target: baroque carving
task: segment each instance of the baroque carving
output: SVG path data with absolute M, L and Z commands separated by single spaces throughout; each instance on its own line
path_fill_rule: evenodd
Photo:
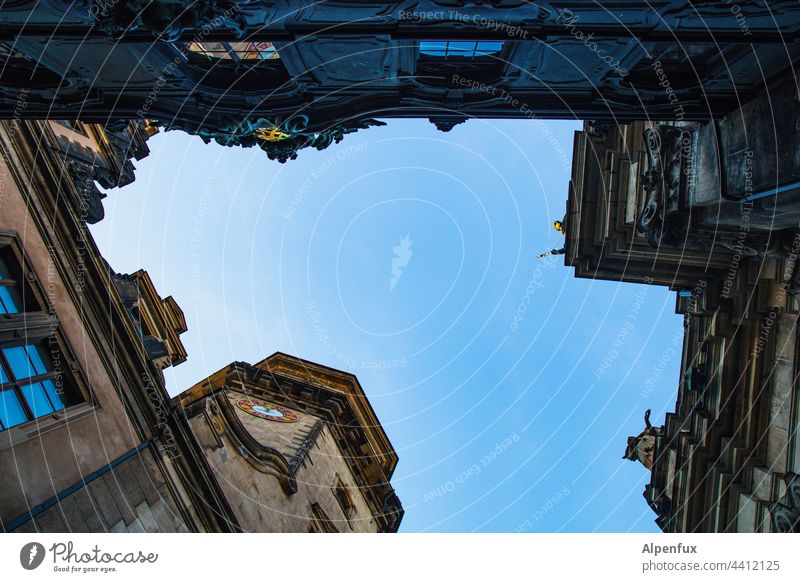
M 130 123 L 122 130 L 112 130 L 107 124 L 106 129 L 106 142 L 107 154 L 110 164 L 108 168 L 95 174 L 97 181 L 105 188 L 121 187 L 132 183 L 135 179 L 135 168 L 130 157 L 138 158 L 142 155 L 138 152 Z
M 259 147 L 266 153 L 269 159 L 284 163 L 289 160 L 296 159 L 298 152 L 304 148 L 311 147 L 321 151 L 333 144 L 341 142 L 345 135 L 370 127 L 386 125 L 385 123 L 374 119 L 346 120 L 322 130 L 308 130 L 308 117 L 299 115 L 278 123 L 262 118 L 222 124 L 219 130 L 206 128 L 194 129 L 170 125 L 165 128 L 171 130 L 179 129 L 201 137 L 206 144 L 212 141 L 224 146 Z
M 637 230 L 644 235 L 651 246 L 658 249 L 662 244 L 668 245 L 681 243 L 688 224 L 686 217 L 679 212 L 680 196 L 684 185 L 683 174 L 683 154 L 682 146 L 685 140 L 693 139 L 692 131 L 664 125 L 659 125 L 642 132 L 647 151 L 646 168 L 642 175 L 644 194 L 644 204 L 636 225 Z
M 465 122 L 467 117 L 437 116 L 432 116 L 427 119 L 440 131 L 447 132 L 451 131 L 454 127 Z
M 800 475 L 790 472 L 783 477 L 787 487 L 785 498 L 781 501 L 775 501 L 769 504 L 768 508 L 772 518 L 773 531 L 779 533 L 792 533 L 800 530 Z
M 98 140 L 100 151 L 96 152 L 80 144 L 63 137 L 59 139 L 60 154 L 64 162 L 67 175 L 71 178 L 74 188 L 66 188 L 65 196 L 75 210 L 80 220 L 94 225 L 105 217 L 102 200 L 107 196 L 99 190 L 96 183 L 107 189 L 129 185 L 135 178 L 132 157 L 139 159 L 148 152 L 140 133 L 142 131 L 140 122 L 126 122 L 121 130 L 111 130 L 106 126 L 103 138 Z
M 99 190 L 95 183 L 97 169 L 94 165 L 74 159 L 66 161 L 67 171 L 74 183 L 77 196 L 70 194 L 69 199 L 80 219 L 90 224 L 95 224 L 104 218 L 104 211 L 102 200 L 107 196 Z
M 185 30 L 220 29 L 228 29 L 233 31 L 237 38 L 241 38 L 245 33 L 247 25 L 246 20 L 240 11 L 241 5 L 248 4 L 250 0 L 238 1 L 220 0 L 96 0 L 88 10 L 99 29 L 114 37 L 119 37 L 127 32 L 139 29 L 149 30 L 158 38 L 171 42 L 177 41 Z

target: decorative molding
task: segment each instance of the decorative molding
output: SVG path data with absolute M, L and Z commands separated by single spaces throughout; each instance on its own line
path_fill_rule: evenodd
M 95 181 L 97 174 L 97 166 L 75 158 L 68 158 L 65 163 L 67 172 L 71 177 L 76 188 L 70 195 L 70 201 L 79 219 L 90 224 L 95 224 L 104 218 L 104 208 L 102 202 L 106 195 L 98 190 Z
M 370 127 L 381 126 L 386 123 L 372 119 L 356 119 L 341 121 L 325 129 L 315 131 L 307 129 L 308 117 L 299 114 L 282 122 L 274 122 L 264 118 L 254 120 L 230 121 L 220 123 L 217 129 L 208 127 L 194 128 L 160 123 L 168 130 L 181 130 L 201 137 L 206 144 L 212 141 L 224 146 L 259 147 L 266 153 L 269 159 L 284 163 L 289 160 L 296 159 L 299 151 L 310 146 L 321 151 L 333 144 L 341 142 L 345 135 Z
M 141 29 L 149 30 L 155 37 L 168 42 L 177 42 L 186 29 L 200 31 L 205 29 L 216 30 L 223 29 L 232 30 L 237 39 L 245 35 L 247 23 L 240 11 L 242 5 L 249 4 L 251 0 L 121 0 L 112 1 L 95 0 L 89 11 L 99 29 L 111 36 L 118 38 L 129 32 Z
M 679 213 L 680 200 L 683 184 L 683 164 L 681 147 L 682 141 L 688 135 L 689 139 L 693 139 L 692 131 L 665 125 L 658 125 L 644 131 L 643 136 L 646 146 L 646 167 L 641 176 L 644 198 L 644 203 L 636 224 L 637 230 L 645 236 L 649 244 L 654 248 L 658 248 L 663 244 L 670 245 L 682 242 L 681 235 L 688 225 L 684 216 Z
M 439 131 L 446 132 L 451 131 L 454 127 L 463 123 L 466 121 L 466 117 L 452 117 L 439 116 L 435 117 L 429 117 L 428 121 L 432 123 Z
M 213 395 L 228 429 L 227 434 L 254 467 L 259 471 L 273 475 L 277 477 L 283 490 L 288 496 L 297 492 L 297 482 L 294 469 L 287 460 L 284 455 L 274 448 L 263 445 L 250 435 L 237 416 L 227 396 L 227 390 L 222 390 Z

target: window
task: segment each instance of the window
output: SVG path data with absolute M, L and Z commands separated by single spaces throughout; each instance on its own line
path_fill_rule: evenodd
M 313 503 L 311 507 L 311 523 L 309 527 L 309 533 L 339 533 L 339 531 L 318 503 Z
M 506 65 L 503 59 L 497 57 L 506 44 L 502 41 L 441 41 L 425 40 L 419 42 L 419 57 L 417 61 L 415 73 L 418 80 L 432 86 L 449 87 L 455 83 L 455 74 L 478 83 L 493 84 L 501 82 Z
M 0 254 L 0 315 L 19 313 L 22 303 L 17 287 L 16 283 L 6 263 L 5 257 Z
M 223 59 L 237 61 L 256 62 L 266 60 L 275 60 L 280 59 L 280 54 L 271 42 L 191 42 L 186 45 L 187 50 L 193 53 L 215 60 Z
M 52 365 L 46 358 L 47 348 L 44 341 L 39 343 L 3 348 L 0 358 L 0 402 L 0 431 L 36 418 L 62 410 L 65 406 L 55 382 L 60 382 Z
M 425 56 L 448 60 L 462 60 L 466 59 L 471 60 L 481 57 L 491 56 L 500 53 L 504 45 L 504 41 L 420 41 L 419 46 L 420 54 Z
M 38 309 L 30 290 L 24 285 L 20 265 L 9 245 L 4 243 L 8 237 L 0 236 L 0 325 L 0 411 L 0 432 L 29 421 L 60 411 L 79 400 L 75 396 L 76 392 L 61 373 L 62 357 L 59 344 L 57 320 Z
M 355 512 L 355 506 L 350 495 L 348 488 L 337 474 L 337 483 L 333 488 L 333 492 L 345 516 L 349 521 Z
M 256 93 L 277 89 L 292 79 L 281 59 L 280 50 L 270 42 L 212 42 L 190 42 L 183 45 L 174 45 L 174 50 L 179 52 L 181 58 L 185 58 L 187 66 L 181 70 L 200 87 L 207 88 L 212 91 Z

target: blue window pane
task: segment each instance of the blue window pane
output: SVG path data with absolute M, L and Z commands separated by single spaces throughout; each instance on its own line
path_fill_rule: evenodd
M 473 41 L 457 41 L 448 43 L 448 55 L 473 56 L 477 42 Z
M 477 48 L 481 50 L 492 51 L 499 51 L 503 45 L 503 41 L 480 41 L 477 43 L 478 47 Z
M 4 285 L 0 285 L 0 314 L 11 314 L 18 313 L 18 307 L 17 302 L 14 297 L 16 294 L 13 289 Z
M 56 411 L 64 409 L 64 406 L 59 391 L 54 382 L 50 380 L 46 380 L 42 382 L 42 383 L 53 407 Z
M 48 371 L 45 365 L 39 352 L 39 348 L 34 345 L 27 345 L 26 348 L 29 356 L 34 368 L 35 374 L 38 375 L 44 374 Z
M 33 367 L 24 346 L 17 346 L 12 348 L 4 348 L 3 353 L 8 361 L 9 366 L 11 366 L 11 374 L 18 380 L 33 376 Z
M 446 52 L 447 43 L 443 41 L 420 41 L 419 45 L 419 49 L 421 53 L 430 55 L 435 56 L 445 56 Z
M 34 372 L 33 368 L 26 352 L 24 346 L 15 346 L 17 347 L 4 348 L 3 352 L 11 368 L 12 375 L 17 379 L 23 379 L 32 376 Z
M 420 53 L 432 56 L 464 58 L 474 58 L 477 56 L 484 56 L 497 54 L 501 51 L 504 45 L 504 41 L 420 41 L 419 45 L 420 49 Z
M 476 54 L 479 55 L 489 55 L 499 53 L 502 49 L 504 43 L 501 41 L 482 41 L 477 43 Z
M 24 411 L 13 390 L 0 391 L 0 421 L 4 429 L 6 429 L 25 422 L 27 420 Z
M 0 383 L 4 383 L 9 381 L 8 377 L 2 365 L 0 365 Z
M 42 383 L 36 383 L 27 385 L 20 387 L 23 393 L 29 406 L 35 417 L 39 417 L 53 412 L 53 408 L 48 399 Z
M 14 378 L 21 380 L 33 376 L 47 373 L 48 371 L 41 356 L 40 349 L 34 345 L 27 345 L 8 348 L 4 348 L 3 352 L 11 368 L 11 372 Z

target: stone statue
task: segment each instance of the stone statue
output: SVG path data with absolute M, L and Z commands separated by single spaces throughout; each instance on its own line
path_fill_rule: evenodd
M 655 437 L 660 434 L 660 429 L 652 427 L 649 419 L 651 411 L 649 408 L 645 413 L 644 418 L 646 428 L 639 435 L 628 437 L 626 452 L 623 458 L 633 461 L 639 461 L 648 469 L 652 469 L 654 462 Z
M 561 221 L 557 220 L 553 222 L 553 227 L 555 231 L 560 233 L 564 236 L 566 236 L 566 215 Z M 559 249 L 555 248 L 540 254 L 536 258 L 542 258 L 553 255 L 561 255 L 566 253 L 566 244 Z

